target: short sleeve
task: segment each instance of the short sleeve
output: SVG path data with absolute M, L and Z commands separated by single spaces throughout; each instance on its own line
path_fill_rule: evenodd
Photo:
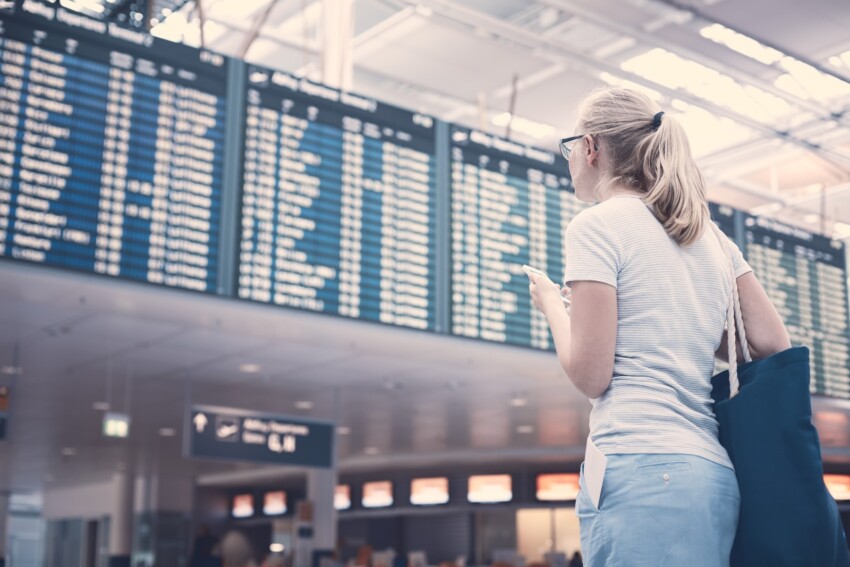
M 594 209 L 588 209 L 576 216 L 568 226 L 565 240 L 566 258 L 566 267 L 563 281 L 570 287 L 574 281 L 595 281 L 604 283 L 616 288 L 620 268 L 622 251 L 616 234 L 611 231 L 605 220 L 597 215 L 587 214 Z
M 752 272 L 752 269 L 744 259 L 742 253 L 736 244 L 726 236 L 726 246 L 728 252 L 731 256 L 736 279 L 748 272 Z

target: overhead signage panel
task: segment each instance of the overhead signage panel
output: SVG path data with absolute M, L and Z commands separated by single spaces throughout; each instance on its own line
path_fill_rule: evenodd
M 188 417 L 186 455 L 192 457 L 323 468 L 333 467 L 334 427 L 333 423 L 313 421 L 281 415 L 264 414 L 240 409 L 205 406 L 193 406 Z

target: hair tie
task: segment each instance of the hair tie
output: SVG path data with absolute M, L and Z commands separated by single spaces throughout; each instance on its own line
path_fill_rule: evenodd
M 661 119 L 664 114 L 666 114 L 662 111 L 658 112 L 654 116 L 652 124 L 653 131 L 657 131 L 661 124 Z

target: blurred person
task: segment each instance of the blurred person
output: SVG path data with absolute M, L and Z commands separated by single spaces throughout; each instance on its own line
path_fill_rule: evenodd
M 261 567 L 284 567 L 284 561 L 283 557 L 279 554 L 268 554 L 262 562 Z
M 783 322 L 736 245 L 724 236 L 720 241 L 711 227 L 705 183 L 693 159 L 685 132 L 675 118 L 667 115 L 645 94 L 624 88 L 607 88 L 591 93 L 578 108 L 575 134 L 561 141 L 561 152 L 567 160 L 578 200 L 599 203 L 579 213 L 569 225 L 565 235 L 566 265 L 564 290 L 544 276 L 529 273 L 532 303 L 547 318 L 562 368 L 578 390 L 589 398 L 592 405 L 587 451 L 581 467 L 580 490 L 576 503 L 584 565 L 592 566 L 681 565 L 691 567 L 727 567 L 739 517 L 740 496 L 733 466 L 720 442 L 710 391 L 715 356 L 726 360 L 726 315 L 732 285 L 737 284 L 751 354 L 756 360 L 791 347 Z M 731 255 L 736 282 L 732 281 L 729 265 Z
M 569 567 L 583 567 L 582 557 L 580 552 L 576 551 L 573 555 L 569 563 Z
M 218 539 L 211 534 L 209 526 L 203 525 L 199 528 L 193 544 L 190 561 L 190 567 L 208 567 L 215 564 L 213 562 L 214 553 L 218 544 Z

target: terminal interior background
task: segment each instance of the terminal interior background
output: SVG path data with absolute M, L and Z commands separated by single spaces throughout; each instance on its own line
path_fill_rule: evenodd
M 564 565 L 579 548 L 574 484 L 584 452 L 591 405 L 565 378 L 538 319 L 530 319 L 520 260 L 503 262 L 511 278 L 504 288 L 481 282 L 471 293 L 456 275 L 465 223 L 447 223 L 463 173 L 460 140 L 490 140 L 494 162 L 512 158 L 497 147 L 529 147 L 556 154 L 559 139 L 573 134 L 574 106 L 589 89 L 608 84 L 641 88 L 684 125 L 707 182 L 709 198 L 743 245 L 781 240 L 819 243 L 816 251 L 749 251 L 758 277 L 772 281 L 773 298 L 788 321 L 823 331 L 829 314 L 832 337 L 819 354 L 813 411 L 830 485 L 846 523 L 850 522 L 850 373 L 848 358 L 846 242 L 850 229 L 850 4 L 836 0 L 755 2 L 727 0 L 233 0 L 147 0 L 63 0 L 43 6 L 151 35 L 160 52 L 223 55 L 232 69 L 308 79 L 380 103 L 376 123 L 395 106 L 436 130 L 437 187 L 431 197 L 428 308 L 437 309 L 425 328 L 359 317 L 356 300 L 332 313 L 252 297 L 238 268 L 244 241 L 243 161 L 228 148 L 215 159 L 239 161 L 239 168 L 224 165 L 220 213 L 230 257 L 204 293 L 83 266 L 44 265 L 12 255 L 14 220 L 7 220 L 0 275 L 0 557 L 17 566 L 187 565 L 196 533 L 206 525 L 235 567 L 273 553 L 298 566 L 343 563 L 382 565 Z M 187 448 L 194 406 L 212 406 L 333 424 L 332 468 L 195 458 Z M 471 333 L 464 295 L 493 289 L 504 305 L 526 302 L 524 340 L 514 340 L 482 324 Z M 438 478 L 448 494 L 434 505 L 411 504 L 412 480 Z M 803 285 L 772 260 L 786 252 L 817 275 L 792 302 L 789 297 Z M 470 502 L 472 475 L 508 475 L 510 490 L 494 484 L 479 502 Z M 15 32 L 24 3 L 0 2 L 3 38 Z M 567 193 L 567 164 L 558 156 L 543 168 L 557 178 L 547 190 Z M 556 501 L 547 501 L 537 481 L 542 474 L 572 475 L 556 477 Z M 285 492 L 286 510 L 263 511 L 268 493 Z M 241 83 L 244 108 L 251 108 L 250 77 Z M 545 267 L 556 281 L 563 259 L 552 258 Z M 545 220 L 556 241 L 564 226 Z M 830 249 L 832 270 L 816 267 Z M 499 194 L 491 189 L 479 198 L 498 204 Z M 105 43 L 112 47 L 125 37 L 116 32 Z M 540 205 L 519 214 L 544 216 Z M 483 245 L 471 254 L 493 259 Z M 144 57 L 145 46 L 133 45 L 135 57 Z M 75 26 L 56 32 L 73 39 Z

